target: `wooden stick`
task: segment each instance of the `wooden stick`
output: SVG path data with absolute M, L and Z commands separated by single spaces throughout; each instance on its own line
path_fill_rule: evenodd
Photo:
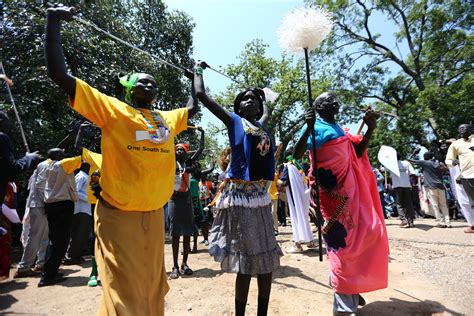
M 21 120 L 17 109 L 13 97 L 10 87 L 8 80 L 6 86 L 10 99 L 14 112 L 16 118 L 19 126 L 22 139 L 27 152 L 31 152 L 30 151 L 23 128 Z M 0 73 L 6 75 L 2 62 L 0 62 Z
M 364 126 L 364 121 L 362 121 L 359 127 L 356 135 L 360 135 Z

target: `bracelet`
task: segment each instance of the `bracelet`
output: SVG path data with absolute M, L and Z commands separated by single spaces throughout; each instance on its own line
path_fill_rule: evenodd
M 203 74 L 203 70 L 205 70 L 201 67 L 196 67 L 195 70 L 195 74 L 201 75 Z

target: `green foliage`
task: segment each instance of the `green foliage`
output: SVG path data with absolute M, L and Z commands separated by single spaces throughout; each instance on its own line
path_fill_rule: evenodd
M 363 1 L 317 0 L 307 2 L 311 5 L 318 5 L 323 7 L 333 15 L 335 22 L 335 28 L 331 37 L 325 42 L 320 54 L 315 56 L 316 60 L 330 69 L 335 80 L 330 86 L 341 94 L 345 103 L 360 107 L 367 104 L 396 114 L 401 118 L 396 122 L 381 122 L 375 134 L 373 144 L 377 147 L 382 144 L 391 145 L 405 153 L 413 143 L 430 148 L 438 140 L 457 136 L 456 129 L 460 123 L 471 121 L 474 116 L 473 95 L 473 54 L 472 12 L 469 1 L 465 0 L 438 1 L 434 0 L 375 0 Z M 360 116 L 360 112 L 344 108 L 345 119 L 350 121 Z M 395 31 L 390 35 L 382 31 L 393 27 Z
M 226 73 L 235 78 L 240 82 L 244 83 L 245 87 L 252 87 L 263 88 L 267 86 L 274 91 L 280 94 L 279 98 L 274 102 L 268 105 L 272 110 L 272 114 L 267 126 L 269 130 L 283 145 L 283 151 L 291 141 L 297 141 L 297 134 L 304 125 L 304 110 L 308 105 L 304 61 L 300 60 L 296 62 L 290 57 L 284 55 L 278 60 L 266 56 L 267 45 L 257 39 L 247 44 L 244 50 L 238 57 L 238 63 L 229 65 L 224 69 Z M 225 92 L 217 96 L 215 100 L 224 105 L 232 105 L 235 97 L 244 87 L 234 83 L 229 86 Z M 312 76 L 313 80 L 312 85 L 313 95 L 316 96 L 329 86 L 329 77 L 315 77 L 316 69 L 314 67 Z M 230 111 L 233 106 L 229 106 Z
M 44 38 L 45 9 L 36 2 L 30 1 L 8 1 L 4 7 L 4 24 L 1 56 L 6 72 L 14 81 L 13 93 L 27 136 L 31 150 L 40 150 L 43 154 L 66 136 L 69 124 L 80 116 L 68 107 L 66 95 L 47 76 L 43 52 Z M 74 21 L 63 25 L 62 40 L 68 67 L 73 75 L 87 82 L 108 95 L 114 95 L 114 80 L 119 73 L 129 73 L 135 71 L 145 72 L 154 76 L 157 82 L 159 94 L 155 107 L 164 110 L 185 106 L 189 93 L 190 82 L 179 71 L 160 64 L 146 56 L 133 50 L 82 24 Z M 182 12 L 169 12 L 160 0 L 140 1 L 136 0 L 120 1 L 103 0 L 105 1 L 68 1 L 68 5 L 75 5 L 80 12 L 80 16 L 115 35 L 168 61 L 181 66 L 188 67 L 192 65 L 192 32 L 194 25 L 190 17 Z M 24 151 L 19 133 L 11 133 L 19 154 Z M 8 97 L 1 88 L 0 100 L 8 101 Z

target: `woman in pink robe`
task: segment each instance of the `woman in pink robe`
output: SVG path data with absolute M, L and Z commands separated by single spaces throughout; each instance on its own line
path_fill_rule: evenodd
M 308 148 L 312 165 L 314 160 L 310 132 L 314 127 L 316 138 L 316 142 L 321 210 L 325 222 L 322 229 L 330 265 L 330 282 L 334 292 L 334 315 L 357 313 L 357 305 L 365 305 L 364 299 L 358 294 L 385 288 L 388 282 L 388 239 L 375 178 L 366 153 L 370 137 L 376 125 L 376 115 L 370 112 L 365 115 L 364 120 L 368 127 L 364 137 L 347 135 L 336 123 L 335 116 L 338 112 L 339 104 L 335 96 L 329 93 L 324 93 L 315 100 L 313 106 L 321 118 L 316 121 L 313 109 L 306 112 L 306 118 L 308 127 L 302 134 L 295 147 L 294 157 L 299 160 Z M 310 169 L 310 178 L 315 174 Z

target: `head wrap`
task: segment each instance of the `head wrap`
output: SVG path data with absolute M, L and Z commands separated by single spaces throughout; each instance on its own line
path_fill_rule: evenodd
M 180 144 L 175 145 L 175 150 L 179 148 L 181 148 L 187 153 L 188 153 L 190 149 L 189 144 L 184 143 L 180 143 Z
M 131 102 L 131 92 L 136 85 L 139 77 L 139 73 L 132 73 L 132 74 L 121 77 L 119 79 L 120 84 L 124 87 L 125 93 L 125 99 L 127 102 Z

